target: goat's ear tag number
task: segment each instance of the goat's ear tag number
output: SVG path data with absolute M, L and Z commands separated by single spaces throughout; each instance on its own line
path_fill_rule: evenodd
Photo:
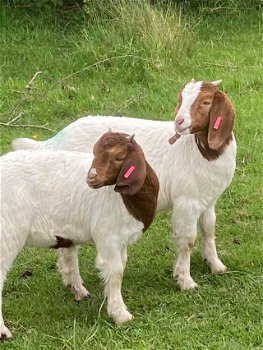
M 218 116 L 216 120 L 213 128 L 216 130 L 218 129 L 222 121 L 222 117 L 220 116 Z
M 127 179 L 129 178 L 134 171 L 135 170 L 135 166 L 131 165 L 133 166 L 130 166 L 126 173 L 124 174 L 124 178 Z

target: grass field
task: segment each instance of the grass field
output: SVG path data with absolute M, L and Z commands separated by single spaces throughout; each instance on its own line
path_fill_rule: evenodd
M 55 251 L 27 249 L 22 252 L 9 275 L 4 290 L 4 317 L 14 336 L 13 341 L 1 344 L 1 348 L 10 350 L 23 349 L 35 350 L 124 349 L 177 349 L 242 350 L 263 349 L 263 307 L 262 170 L 263 65 L 262 26 L 262 13 L 257 9 L 219 10 L 196 13 L 163 12 L 149 7 L 124 7 L 112 18 L 106 21 L 101 18 L 87 19 L 81 11 L 55 14 L 51 11 L 33 11 L 29 8 L 12 8 L 2 6 L 1 11 L 2 27 L 1 34 L 1 122 L 7 122 L 22 113 L 18 122 L 24 124 L 46 125 L 55 132 L 77 118 L 88 114 L 123 115 L 152 119 L 171 120 L 179 89 L 188 79 L 209 80 L 223 79 L 223 88 L 231 98 L 237 113 L 235 132 L 238 145 L 237 168 L 234 180 L 217 204 L 217 245 L 220 256 L 229 269 L 225 275 L 213 276 L 201 260 L 198 240 L 192 254 L 192 276 L 200 286 L 196 291 L 180 292 L 172 278 L 172 264 L 176 250 L 170 238 L 170 212 L 159 214 L 144 238 L 130 248 L 129 258 L 124 277 L 123 297 L 136 320 L 119 328 L 108 318 L 103 300 L 102 284 L 94 267 L 95 252 L 93 247 L 82 247 L 80 260 L 82 275 L 93 296 L 90 300 L 77 302 L 63 286 L 56 270 L 56 255 Z M 53 132 L 35 128 L 10 128 L 1 126 L 1 153 L 9 152 L 13 137 L 24 136 L 42 139 L 52 136 Z M 36 71 L 41 71 L 27 93 L 25 88 Z M 32 276 L 24 277 L 26 271 L 32 272 Z

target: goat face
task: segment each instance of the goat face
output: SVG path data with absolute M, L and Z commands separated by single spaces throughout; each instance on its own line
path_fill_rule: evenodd
M 227 97 L 222 91 L 218 90 L 218 86 L 221 82 L 221 80 L 210 82 L 212 83 L 192 80 L 186 84 L 180 93 L 178 99 L 178 104 L 176 108 L 175 129 L 179 135 L 207 133 L 208 135 L 208 141 L 210 149 L 218 149 L 230 135 L 232 131 L 233 124 L 235 113 L 231 103 Z M 217 127 L 215 127 L 218 116 L 220 120 Z
M 209 84 L 205 84 L 201 81 L 196 81 L 192 80 L 186 84 L 180 93 L 178 99 L 178 104 L 176 108 L 175 128 L 178 133 L 182 135 L 193 133 L 201 132 L 208 128 L 209 122 L 209 115 L 210 111 L 213 101 L 216 90 L 216 86 L 211 83 Z
M 117 133 L 108 132 L 103 135 L 95 144 L 93 149 L 94 157 L 92 164 L 87 177 L 87 182 L 91 188 L 98 188 L 103 186 L 115 184 L 122 166 L 123 162 L 127 155 L 128 151 L 128 144 L 130 141 L 128 135 Z
M 133 195 L 141 189 L 146 177 L 146 163 L 142 149 L 133 139 L 134 135 L 130 136 L 122 133 L 107 132 L 98 140 L 93 149 L 94 157 L 92 164 L 87 176 L 87 182 L 89 186 L 95 189 L 104 186 L 116 184 L 114 190 L 124 195 Z

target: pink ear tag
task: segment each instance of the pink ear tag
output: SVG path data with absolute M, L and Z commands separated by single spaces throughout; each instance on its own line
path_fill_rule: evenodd
M 127 179 L 128 179 L 133 172 L 134 172 L 135 168 L 136 167 L 132 165 L 131 167 L 130 165 L 130 167 L 124 175 L 124 178 Z
M 218 129 L 222 121 L 222 117 L 220 116 L 218 116 L 216 120 L 213 128 L 216 130 Z

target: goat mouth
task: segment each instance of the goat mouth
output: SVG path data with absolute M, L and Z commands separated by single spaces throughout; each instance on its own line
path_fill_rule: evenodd
M 179 128 L 177 126 L 175 131 L 180 135 L 185 135 L 190 134 L 191 125 L 185 128 Z
M 89 186 L 90 187 L 93 189 L 97 189 L 103 186 L 105 184 L 103 183 L 94 183 L 91 181 L 87 181 L 87 183 Z

